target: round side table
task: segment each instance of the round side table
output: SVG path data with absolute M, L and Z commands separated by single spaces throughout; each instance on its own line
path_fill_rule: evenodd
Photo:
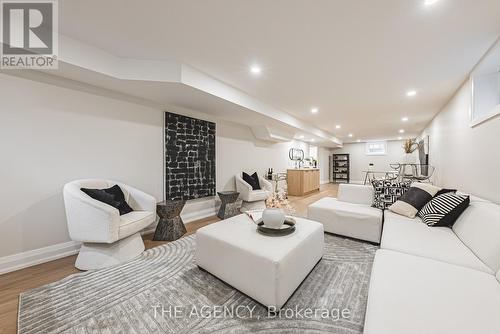
M 186 233 L 187 231 L 183 222 L 180 216 L 180 214 L 186 202 L 185 200 L 170 200 L 157 204 L 157 213 L 160 218 L 157 226 L 155 232 L 153 239 L 155 241 L 173 241 L 178 239 Z
M 221 200 L 221 205 L 218 212 L 217 216 L 221 219 L 226 219 L 240 214 L 236 204 L 236 199 L 237 201 L 240 192 L 232 191 L 224 191 L 220 192 L 216 192 Z

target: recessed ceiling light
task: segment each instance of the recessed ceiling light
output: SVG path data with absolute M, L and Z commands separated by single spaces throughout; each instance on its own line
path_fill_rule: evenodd
M 311 142 L 314 142 L 315 140 L 316 139 L 311 139 Z
M 297 138 L 302 139 L 304 138 L 304 135 L 301 135 Z
M 398 137 L 398 140 L 402 140 L 403 138 L 402 137 Z
M 250 68 L 250 72 L 253 74 L 260 74 L 262 70 L 261 69 L 259 66 L 255 65 Z
M 399 132 L 399 133 L 403 134 L 401 133 L 405 133 L 405 130 L 404 129 L 400 129 Z
M 417 95 L 417 91 L 415 90 L 410 90 L 406 92 L 406 96 L 411 97 L 413 97 Z
M 351 133 L 347 135 L 350 137 L 353 137 L 353 134 Z
M 311 107 L 311 113 L 317 113 L 318 112 L 318 108 L 317 107 L 313 107 L 312 109 Z
M 403 122 L 406 122 L 410 119 L 408 117 L 404 117 L 401 119 Z
M 341 127 L 341 125 L 336 125 L 335 127 L 336 129 L 340 129 Z
M 429 6 L 434 4 L 438 2 L 440 0 L 425 0 L 424 3 L 426 6 Z
M 360 140 L 359 138 L 357 141 L 358 143 L 362 141 Z

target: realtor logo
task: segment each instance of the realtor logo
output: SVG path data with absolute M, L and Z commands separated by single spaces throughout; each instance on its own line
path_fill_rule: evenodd
M 33 0 L 29 1 L 11 0 L 0 0 L 1 12 L 1 34 L 2 42 L 0 67 L 3 69 L 57 69 L 58 36 L 57 33 L 57 0 Z

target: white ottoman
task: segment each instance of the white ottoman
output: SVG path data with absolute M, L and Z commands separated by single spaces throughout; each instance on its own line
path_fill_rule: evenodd
M 290 235 L 278 237 L 272 237 L 259 234 L 256 230 L 256 224 L 249 218 L 243 214 L 203 227 L 196 232 L 196 262 L 198 266 L 214 275 L 267 307 L 281 308 L 322 257 L 324 245 L 324 234 L 322 224 L 301 218 L 296 218 L 296 231 Z

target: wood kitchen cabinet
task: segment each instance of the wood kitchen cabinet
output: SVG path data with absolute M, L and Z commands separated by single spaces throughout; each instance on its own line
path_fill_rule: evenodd
M 301 169 L 287 169 L 287 182 L 288 194 L 294 196 L 302 196 L 309 193 L 319 190 L 320 184 L 320 176 L 319 169 L 315 168 L 305 168 Z

